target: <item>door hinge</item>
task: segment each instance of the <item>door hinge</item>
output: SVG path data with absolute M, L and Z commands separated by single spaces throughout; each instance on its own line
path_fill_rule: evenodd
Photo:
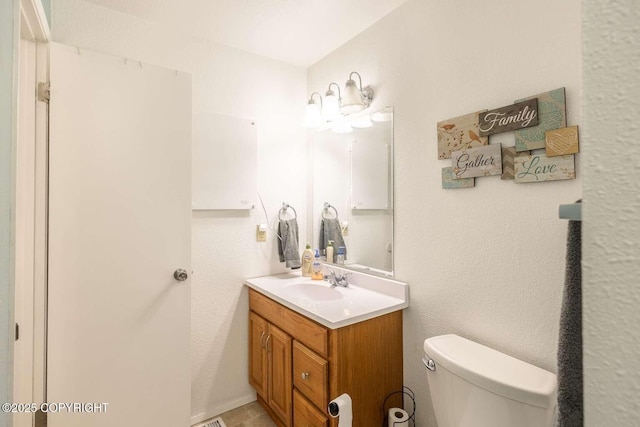
M 37 97 L 38 101 L 49 103 L 50 99 L 50 83 L 48 82 L 41 82 L 39 83 L 38 84 L 38 90 Z
M 16 342 L 19 338 L 19 325 L 17 322 L 15 325 L 15 340 Z
M 48 412 L 44 412 L 40 410 L 35 411 L 34 427 L 46 427 L 47 425 L 47 416 Z

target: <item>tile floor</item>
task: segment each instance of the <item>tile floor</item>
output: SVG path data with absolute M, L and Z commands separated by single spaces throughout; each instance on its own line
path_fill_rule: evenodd
M 265 411 L 257 401 L 253 402 L 222 414 L 221 416 L 227 427 L 275 427 L 276 425 L 269 417 Z

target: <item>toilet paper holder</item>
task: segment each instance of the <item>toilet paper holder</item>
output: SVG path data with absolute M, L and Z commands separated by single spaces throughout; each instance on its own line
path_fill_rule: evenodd
M 337 397 L 330 402 L 328 406 L 328 412 L 332 418 L 338 418 L 338 427 L 351 427 L 353 418 L 352 411 L 352 402 L 351 398 L 348 393 L 344 393 Z
M 412 407 L 410 412 L 406 407 L 405 409 L 408 413 L 409 418 L 408 419 L 413 427 L 415 427 L 415 411 L 416 409 L 415 394 L 409 387 L 403 386 L 401 390 L 399 390 L 389 393 L 385 398 L 383 402 L 382 408 L 384 415 L 384 425 L 386 426 L 388 423 L 388 410 L 390 409 L 387 405 L 388 400 L 393 396 L 398 394 L 402 394 L 403 399 L 406 395 L 410 399 L 412 403 Z

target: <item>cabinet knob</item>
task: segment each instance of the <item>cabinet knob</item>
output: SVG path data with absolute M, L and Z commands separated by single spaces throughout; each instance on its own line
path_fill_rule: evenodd
M 303 380 L 307 380 L 309 377 L 309 373 L 307 372 L 303 372 L 301 375 L 301 376 Z

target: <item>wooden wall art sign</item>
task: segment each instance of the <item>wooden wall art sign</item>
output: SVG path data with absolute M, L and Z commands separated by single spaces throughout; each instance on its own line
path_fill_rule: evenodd
M 514 159 L 517 157 L 525 156 L 530 154 L 530 151 L 526 151 L 518 153 L 514 146 L 506 147 L 502 146 L 502 171 L 501 180 L 514 180 Z
M 496 144 L 459 151 L 451 153 L 452 161 L 453 178 L 457 179 L 484 176 L 498 175 L 502 174 L 501 144 Z
M 479 134 L 481 137 L 534 126 L 538 125 L 538 106 L 537 99 L 532 99 L 507 106 L 481 113 L 479 119 Z
M 553 157 L 548 157 L 543 154 L 525 156 L 517 157 L 514 160 L 515 183 L 527 183 L 575 179 L 575 162 L 574 155 L 570 155 Z
M 560 88 L 551 91 L 515 101 L 520 102 L 530 99 L 537 99 L 538 105 L 538 124 L 539 125 L 515 131 L 515 144 L 517 152 L 545 148 L 545 132 L 551 130 L 567 127 L 566 118 L 565 88 Z
M 442 189 L 448 189 L 471 188 L 475 186 L 475 178 L 454 179 L 453 172 L 451 167 L 442 168 Z
M 560 129 L 547 131 L 545 134 L 546 144 L 546 155 L 549 157 L 579 153 L 578 126 L 573 126 Z
M 438 159 L 447 159 L 451 158 L 451 153 L 455 151 L 487 145 L 489 142 L 488 137 L 479 137 L 479 114 L 482 112 L 476 112 L 470 114 L 446 120 L 441 121 L 437 123 L 438 155 Z

